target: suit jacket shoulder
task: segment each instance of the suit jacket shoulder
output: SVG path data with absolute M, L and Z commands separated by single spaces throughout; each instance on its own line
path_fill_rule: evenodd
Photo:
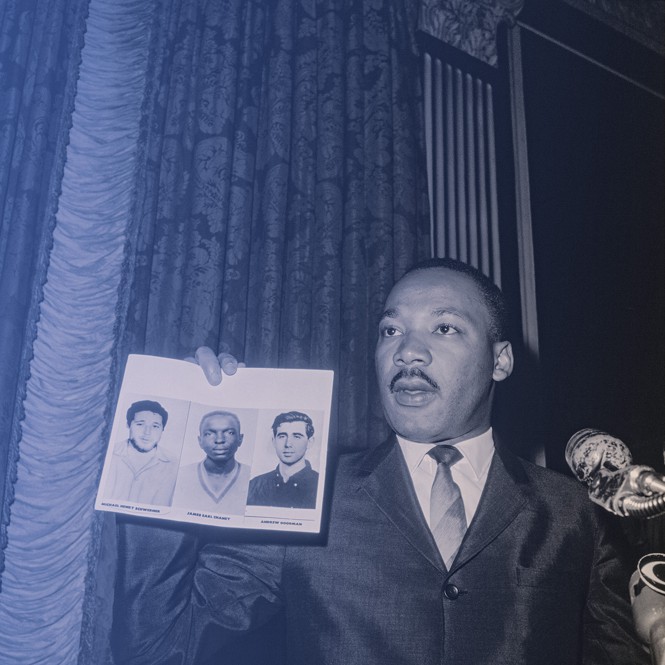
M 539 468 L 501 449 L 494 455 L 485 490 L 456 558 L 449 570 L 445 567 L 421 511 L 400 448 L 394 439 L 368 451 L 339 455 L 332 489 L 326 542 L 318 546 L 288 548 L 283 571 L 283 589 L 290 623 L 306 627 L 314 616 L 315 631 L 304 628 L 288 638 L 296 663 L 321 662 L 405 663 L 467 665 L 565 665 L 646 664 L 646 657 L 634 638 L 627 596 L 627 570 L 605 516 L 599 512 L 576 482 L 556 472 Z M 325 660 L 329 653 L 338 654 L 339 660 Z M 338 635 L 348 636 L 341 644 Z

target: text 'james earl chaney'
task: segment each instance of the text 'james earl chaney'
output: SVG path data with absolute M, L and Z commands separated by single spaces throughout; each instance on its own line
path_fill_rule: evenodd
M 231 518 L 223 516 L 194 512 L 188 511 L 187 514 L 189 516 L 203 517 L 203 518 L 220 520 L 227 521 Z

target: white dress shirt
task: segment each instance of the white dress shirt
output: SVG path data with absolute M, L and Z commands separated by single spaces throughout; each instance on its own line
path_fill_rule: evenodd
M 454 445 L 462 454 L 463 458 L 451 466 L 451 472 L 453 479 L 459 487 L 464 503 L 467 525 L 470 525 L 485 485 L 494 451 L 492 427 L 478 436 L 460 442 Z M 398 441 L 404 456 L 423 513 L 428 524 L 430 524 L 430 495 L 437 468 L 437 462 L 427 454 L 436 444 L 412 442 L 397 435 Z M 445 445 L 444 441 L 439 445 Z

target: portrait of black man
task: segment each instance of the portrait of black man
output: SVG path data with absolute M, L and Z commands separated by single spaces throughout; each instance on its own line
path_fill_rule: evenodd
M 250 474 L 250 467 L 236 460 L 236 454 L 244 439 L 239 418 L 235 412 L 220 410 L 205 413 L 199 422 L 198 443 L 205 456 L 201 461 L 181 467 L 179 472 L 173 502 L 175 506 L 192 509 L 233 514 L 242 514 L 245 508 Z
M 208 542 L 204 535 L 123 523 L 120 534 L 120 582 L 116 596 L 115 651 L 118 662 L 222 663 L 226 641 L 282 613 L 286 622 L 285 647 L 289 664 L 462 665 L 591 665 L 648 663 L 648 654 L 634 637 L 627 594 L 629 567 L 614 527 L 576 481 L 522 460 L 495 441 L 491 424 L 491 409 L 496 385 L 510 378 L 514 362 L 512 344 L 506 337 L 506 306 L 501 291 L 479 271 L 455 260 L 434 259 L 416 266 L 396 283 L 387 299 L 377 330 L 375 365 L 384 413 L 393 433 L 385 443 L 369 451 L 340 456 L 334 480 L 326 537 L 318 544 L 282 546 L 225 543 L 223 536 Z
M 8 0 L 0 15 L 0 663 L 115 665 L 642 665 L 650 654 L 635 641 L 627 597 L 629 575 L 643 554 L 665 551 L 665 518 L 624 518 L 601 511 L 566 466 L 565 443 L 582 428 L 600 429 L 626 442 L 636 463 L 665 472 L 665 1 L 649 0 Z M 201 416 L 216 409 L 236 411 L 243 440 L 234 457 L 254 475 L 290 476 L 274 449 L 270 425 L 279 412 L 300 411 L 313 417 L 315 444 L 304 457 L 319 474 L 316 509 L 254 506 L 213 524 L 175 523 L 169 496 L 115 512 L 94 509 L 116 443 L 133 461 L 117 491 L 126 497 L 149 457 L 170 456 L 146 492 L 177 479 L 166 469 L 195 465 L 185 491 L 213 503 L 231 476 L 209 474 L 198 439 Z M 335 383 L 328 422 L 276 380 L 261 387 L 280 400 L 249 405 L 226 397 L 241 363 L 249 369 L 332 370 Z M 199 362 L 187 368 L 201 389 L 191 418 L 148 383 L 139 382 L 117 411 L 125 361 L 131 354 Z M 407 270 L 435 256 L 471 265 L 502 291 L 510 311 L 505 332 L 480 281 L 453 265 Z M 160 402 L 169 418 L 148 409 L 154 434 L 133 440 L 150 451 L 133 448 L 125 411 L 142 399 Z M 242 527 L 284 511 L 284 523 L 256 530 Z M 312 518 L 322 525 L 318 535 L 287 524 Z M 329 427 L 328 456 L 314 454 Z

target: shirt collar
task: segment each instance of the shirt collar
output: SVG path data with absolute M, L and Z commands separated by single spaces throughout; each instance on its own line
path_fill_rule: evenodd
M 309 463 L 306 459 L 303 458 L 290 467 L 285 464 L 284 469 L 281 463 L 278 464 L 277 469 L 277 474 L 281 477 L 284 482 L 287 482 L 293 477 L 302 471 L 306 469 Z M 286 474 L 282 473 L 283 470 L 286 471 Z
M 454 445 L 462 454 L 471 467 L 476 477 L 481 478 L 487 473 L 495 447 L 491 427 L 479 435 L 460 442 Z M 411 474 L 421 463 L 427 454 L 438 443 L 422 443 L 410 441 L 398 435 L 396 435 Z

